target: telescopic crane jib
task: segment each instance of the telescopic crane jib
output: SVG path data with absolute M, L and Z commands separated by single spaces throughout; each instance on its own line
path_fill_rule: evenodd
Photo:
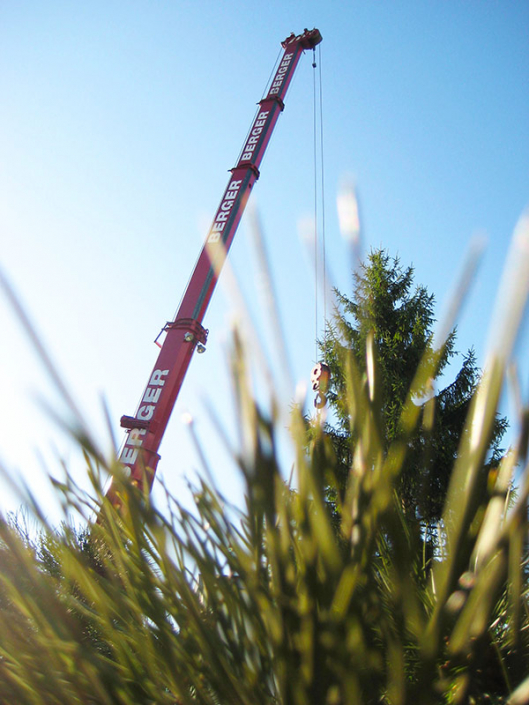
M 284 51 L 266 95 L 259 103 L 259 107 L 235 167 L 231 169 L 231 175 L 200 255 L 174 320 L 164 327 L 166 335 L 135 416 L 122 416 L 121 423 L 127 434 L 119 459 L 132 482 L 142 489 L 145 479 L 151 489 L 159 457 L 158 450 L 194 351 L 204 352 L 208 332 L 202 323 L 223 263 L 226 257 L 253 186 L 259 175 L 259 168 L 279 115 L 284 107 L 284 99 L 303 50 L 312 49 L 323 40 L 318 29 L 306 30 L 300 35 L 292 34 L 281 43 Z M 110 484 L 106 497 L 116 506 L 120 505 L 119 496 Z

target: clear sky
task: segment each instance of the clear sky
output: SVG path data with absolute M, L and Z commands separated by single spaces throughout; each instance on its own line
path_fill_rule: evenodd
M 474 234 L 485 234 L 488 247 L 459 323 L 459 350 L 474 346 L 483 364 L 488 323 L 512 231 L 529 200 L 529 3 L 524 0 L 370 0 L 313 2 L 214 0 L 112 0 L 87 2 L 7 0 L 0 7 L 0 238 L 0 266 L 12 282 L 79 406 L 107 450 L 110 446 L 100 399 L 105 396 L 118 444 L 122 437 L 118 417 L 133 413 L 156 358 L 155 335 L 175 311 L 268 78 L 284 37 L 317 26 L 321 32 L 326 233 L 326 256 L 333 282 L 347 293 L 351 281 L 350 259 L 336 222 L 336 194 L 344 178 L 354 178 L 360 198 L 365 250 L 381 246 L 415 267 L 416 280 L 436 295 L 440 313 Z M 308 381 L 315 354 L 315 302 L 313 268 L 298 232 L 314 212 L 313 121 L 313 72 L 311 54 L 303 57 L 251 198 L 259 211 L 278 296 L 294 382 Z M 51 514 L 55 511 L 42 479 L 41 457 L 56 472 L 58 453 L 82 482 L 83 469 L 66 439 L 34 403 L 38 396 L 61 412 L 61 407 L 4 296 L 0 296 L 0 460 L 13 476 L 25 477 Z M 211 331 L 207 353 L 194 359 L 161 450 L 160 474 L 175 493 L 199 465 L 180 415 L 191 411 L 199 438 L 209 450 L 213 472 L 226 492 L 236 482 L 214 439 L 204 402 L 206 398 L 230 431 L 235 428 L 225 354 L 234 307 L 226 291 L 218 289 L 204 323 Z M 255 266 L 248 219 L 244 217 L 229 258 L 260 328 L 265 314 L 258 304 L 262 283 Z M 521 381 L 527 400 L 529 343 L 527 331 L 518 348 Z M 0 479 L 0 509 L 16 509 L 19 503 Z M 295 393 L 278 378 L 284 400 Z

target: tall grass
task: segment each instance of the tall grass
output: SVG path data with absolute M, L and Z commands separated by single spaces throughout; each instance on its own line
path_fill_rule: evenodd
M 233 340 L 232 373 L 241 440 L 233 456 L 245 483 L 246 508 L 231 507 L 211 481 L 199 481 L 191 510 L 167 493 L 167 506 L 161 509 L 127 483 L 116 460 L 107 460 L 76 426 L 92 485 L 90 494 L 79 489 L 71 477 L 54 485 L 66 508 L 101 521 L 80 527 L 49 527 L 35 500 L 28 508 L 39 520 L 39 532 L 28 532 L 10 518 L 0 520 L 0 702 L 7 704 L 76 703 L 303 704 L 429 703 L 529 702 L 529 626 L 527 550 L 529 472 L 526 466 L 529 408 L 520 407 L 519 438 L 488 482 L 488 495 L 481 492 L 485 454 L 527 294 L 529 227 L 524 219 L 514 237 L 518 271 L 508 270 L 507 312 L 497 324 L 484 378 L 474 401 L 453 475 L 443 522 L 439 526 L 439 556 L 427 561 L 422 540 L 408 527 L 394 489 L 406 459 L 406 440 L 418 423 L 427 423 L 429 410 L 414 403 L 435 369 L 436 359 L 423 361 L 402 416 L 403 435 L 384 453 L 382 449 L 374 389 L 378 371 L 374 360 L 366 378 L 346 359 L 351 434 L 356 440 L 348 490 L 339 508 L 342 519 L 338 530 L 325 504 L 326 488 L 333 483 L 333 453 L 317 417 L 309 421 L 298 404 L 290 410 L 290 430 L 296 452 L 295 475 L 291 483 L 277 448 L 280 419 L 278 399 L 265 407 L 254 396 L 247 350 L 236 332 Z M 125 503 L 119 515 L 103 498 L 101 473 L 111 472 Z M 516 469 L 520 477 L 514 500 L 509 494 Z

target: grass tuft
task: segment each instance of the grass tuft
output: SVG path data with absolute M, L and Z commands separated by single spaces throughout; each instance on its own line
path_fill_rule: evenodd
M 397 495 L 397 482 L 406 460 L 406 443 L 420 417 L 416 400 L 438 362 L 435 355 L 422 362 L 403 413 L 401 436 L 384 451 L 377 402 L 377 361 L 368 338 L 369 378 L 361 378 L 351 359 L 347 363 L 347 398 L 352 436 L 357 440 L 346 494 L 338 498 L 341 521 L 338 526 L 325 500 L 335 472 L 333 449 L 316 418 L 307 433 L 307 419 L 300 404 L 290 410 L 290 431 L 296 451 L 295 474 L 291 484 L 277 449 L 281 400 L 274 399 L 267 412 L 253 394 L 248 353 L 236 332 L 233 343 L 232 376 L 240 435 L 234 458 L 245 484 L 246 508 L 231 507 L 211 481 L 201 480 L 193 491 L 194 507 L 190 509 L 169 494 L 163 511 L 127 482 L 116 460 L 105 462 L 94 441 L 76 431 L 92 486 L 90 494 L 80 490 L 70 475 L 54 485 L 66 509 L 101 517 L 99 522 L 79 527 L 48 527 L 36 500 L 29 506 L 39 530 L 30 532 L 17 517 L 0 519 L 0 703 L 35 704 L 50 703 L 255 705 L 271 703 L 301 705 L 440 703 L 527 702 L 529 653 L 528 524 L 529 472 L 526 464 L 529 409 L 520 404 L 520 439 L 503 459 L 485 494 L 478 491 L 491 431 L 527 292 L 523 279 L 509 288 L 517 321 L 506 321 L 502 345 L 492 345 L 486 372 L 476 396 L 452 479 L 435 557 L 425 557 L 423 543 L 408 526 Z M 124 504 L 119 513 L 105 501 L 99 476 L 108 470 Z M 516 234 L 516 248 L 529 240 L 526 220 Z M 510 494 L 515 470 L 521 477 L 514 500 Z

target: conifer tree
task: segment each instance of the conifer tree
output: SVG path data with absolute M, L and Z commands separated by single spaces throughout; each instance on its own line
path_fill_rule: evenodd
M 433 354 L 434 297 L 425 287 L 414 285 L 414 271 L 412 266 L 404 268 L 384 250 L 378 249 L 371 252 L 354 276 L 354 291 L 350 297 L 337 291 L 337 308 L 333 318 L 327 325 L 325 336 L 319 344 L 323 358 L 331 370 L 331 384 L 328 395 L 332 418 L 326 427 L 337 457 L 337 487 L 329 489 L 329 501 L 333 507 L 337 492 L 344 493 L 355 447 L 355 439 L 351 438 L 346 397 L 344 367 L 346 355 L 351 355 L 360 373 L 366 371 L 366 344 L 369 336 L 373 336 L 380 379 L 379 399 L 381 439 L 384 450 L 398 437 L 400 416 L 413 379 L 422 358 Z M 430 428 L 426 429 L 424 423 L 418 425 L 412 441 L 408 443 L 406 461 L 398 489 L 399 498 L 407 519 L 421 524 L 424 530 L 431 530 L 441 516 L 450 476 L 462 437 L 468 410 L 480 376 L 473 349 L 466 353 L 455 376 L 452 370 L 458 354 L 455 349 L 456 335 L 454 330 L 446 341 L 435 376 L 423 399 L 415 400 L 420 405 L 434 396 L 434 418 Z M 500 443 L 507 426 L 507 419 L 498 417 L 490 442 L 489 456 L 484 471 L 484 480 L 491 467 L 496 466 L 502 454 Z M 452 382 L 442 387 L 450 377 Z

